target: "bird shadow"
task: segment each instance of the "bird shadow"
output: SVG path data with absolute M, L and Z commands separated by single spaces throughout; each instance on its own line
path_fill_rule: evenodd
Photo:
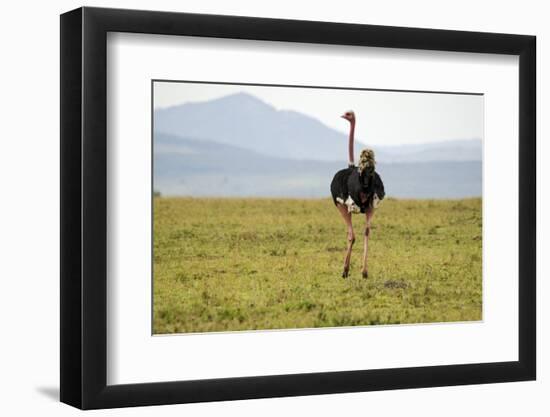
M 59 387 L 55 386 L 49 386 L 45 387 L 36 387 L 36 391 L 46 397 L 57 402 L 58 401 L 59 401 L 60 392 Z

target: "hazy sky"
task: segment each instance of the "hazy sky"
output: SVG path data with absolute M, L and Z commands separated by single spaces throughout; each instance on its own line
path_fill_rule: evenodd
M 356 139 L 366 144 L 379 145 L 394 145 L 424 143 L 463 139 L 483 139 L 483 96 L 466 95 L 376 91 L 362 91 L 339 89 L 299 88 L 165 82 L 154 82 L 154 102 L 155 108 L 172 106 L 192 102 L 205 101 L 240 92 L 244 92 L 255 96 L 279 110 L 294 110 L 314 117 L 326 125 L 343 132 L 348 132 L 348 123 L 339 116 L 349 109 L 354 110 L 357 118 Z

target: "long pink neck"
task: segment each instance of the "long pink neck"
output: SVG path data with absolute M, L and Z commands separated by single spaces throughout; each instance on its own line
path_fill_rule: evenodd
M 350 122 L 349 143 L 348 149 L 349 153 L 349 163 L 352 164 L 354 163 L 354 136 L 355 126 L 355 122 L 354 120 Z

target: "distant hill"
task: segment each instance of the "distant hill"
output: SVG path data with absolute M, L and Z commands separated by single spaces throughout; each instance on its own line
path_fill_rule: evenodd
M 474 139 L 469 140 L 458 140 L 424 144 L 408 145 L 381 147 L 374 147 L 379 161 L 388 163 L 397 162 L 404 162 L 408 163 L 421 162 L 452 161 L 482 161 L 482 140 Z
M 278 111 L 273 107 L 250 95 L 243 92 L 207 102 L 191 103 L 155 111 L 154 129 L 158 131 L 185 137 L 214 140 L 218 142 L 248 149 L 271 156 L 298 159 L 311 159 L 313 152 L 316 160 L 336 160 L 342 152 L 342 147 L 346 144 L 341 140 L 344 135 L 324 125 L 315 119 L 299 113 L 290 111 Z
M 255 97 L 245 93 L 237 93 L 210 101 L 191 103 L 155 110 L 154 119 L 154 131 L 199 140 L 207 140 L 244 149 L 268 156 L 288 159 L 330 161 L 346 161 L 347 135 L 325 125 L 318 120 L 302 113 L 291 111 L 279 110 Z M 481 161 L 482 153 L 480 139 L 472 139 L 421 145 L 389 146 L 374 146 L 379 162 L 473 161 Z
M 345 162 L 298 160 L 268 156 L 252 150 L 206 140 L 179 137 L 156 132 L 154 139 L 154 188 L 163 195 L 210 196 L 252 196 L 314 198 L 330 196 L 329 185 L 335 172 L 345 167 Z M 377 169 L 384 181 L 388 196 L 406 198 L 461 198 L 481 195 L 482 171 L 480 161 L 428 161 L 426 162 L 409 162 L 379 163 Z

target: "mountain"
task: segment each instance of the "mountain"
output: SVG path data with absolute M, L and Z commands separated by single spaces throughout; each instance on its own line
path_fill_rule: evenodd
M 160 191 L 162 195 L 246 197 L 285 197 L 308 198 L 330 197 L 329 185 L 334 174 L 346 166 L 343 162 L 299 160 L 269 156 L 244 148 L 202 139 L 195 139 L 163 134 L 156 132 L 154 138 L 154 189 Z M 428 161 L 413 163 L 409 162 L 379 163 L 377 169 L 384 181 L 388 197 L 413 198 L 455 198 L 481 196 L 482 170 L 481 161 Z
M 155 131 L 186 137 L 214 140 L 219 143 L 245 148 L 270 156 L 298 159 L 308 159 L 315 152 L 315 159 L 324 160 L 336 160 L 342 152 L 342 147 L 345 146 L 344 135 L 330 128 L 313 118 L 293 111 L 280 111 L 249 94 L 238 93 L 207 102 L 189 103 L 155 111 L 154 127 Z
M 244 93 L 237 93 L 209 101 L 189 103 L 155 110 L 154 117 L 154 131 L 199 140 L 207 140 L 248 150 L 271 157 L 302 160 L 341 161 L 346 159 L 347 139 L 346 135 L 325 125 L 313 117 L 295 111 L 279 110 L 252 95 Z M 474 161 L 482 161 L 481 140 L 474 139 L 421 145 L 389 146 L 374 146 L 378 162 Z M 356 146 L 358 151 L 361 145 Z
M 459 140 L 422 144 L 381 147 L 374 147 L 379 161 L 388 163 L 397 162 L 404 162 L 409 163 L 435 161 L 482 161 L 482 142 L 478 139 L 472 139 L 468 140 Z

